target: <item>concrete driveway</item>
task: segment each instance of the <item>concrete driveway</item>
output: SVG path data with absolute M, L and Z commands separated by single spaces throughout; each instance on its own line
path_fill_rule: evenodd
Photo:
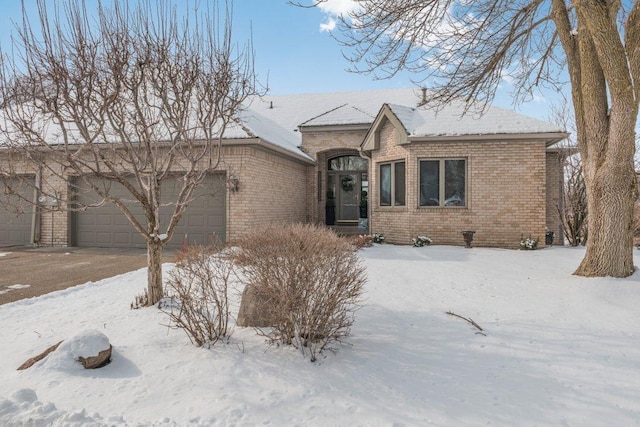
M 91 281 L 95 281 L 138 269 L 146 266 L 146 249 L 68 248 L 13 248 L 0 248 L 0 305 L 26 298 L 34 297 Z

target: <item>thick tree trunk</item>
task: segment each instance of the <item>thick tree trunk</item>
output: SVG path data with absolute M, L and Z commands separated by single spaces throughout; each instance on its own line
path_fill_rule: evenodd
M 163 296 L 162 265 L 162 261 L 163 247 L 162 243 L 154 240 L 147 240 L 148 272 L 148 304 L 149 306 L 157 303 Z
M 619 132 L 615 129 L 619 124 L 612 120 L 606 156 L 589 156 L 584 166 L 588 205 L 588 237 L 586 255 L 574 274 L 589 277 L 598 276 L 627 277 L 634 272 L 633 255 L 633 211 L 637 193 L 635 172 L 632 164 L 633 153 L 623 153 L 634 148 L 633 123 L 622 124 L 622 127 L 630 127 Z

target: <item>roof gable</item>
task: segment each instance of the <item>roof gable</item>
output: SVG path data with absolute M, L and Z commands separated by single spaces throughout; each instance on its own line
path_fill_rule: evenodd
M 414 109 L 409 107 L 395 106 L 392 107 L 390 104 L 384 104 L 380 110 L 361 145 L 361 150 L 365 151 L 376 150 L 380 148 L 380 132 L 386 121 L 389 121 L 394 128 L 396 133 L 396 143 L 400 145 L 407 143 L 407 139 L 414 115 Z

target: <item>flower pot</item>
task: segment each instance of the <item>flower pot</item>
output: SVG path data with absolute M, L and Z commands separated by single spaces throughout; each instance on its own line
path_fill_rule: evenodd
M 461 233 L 463 236 L 463 238 L 465 242 L 465 248 L 472 248 L 471 243 L 472 243 L 475 232 L 476 231 L 464 231 Z
M 545 235 L 545 245 L 549 246 L 552 245 L 553 245 L 554 237 L 554 232 L 552 231 L 547 231 Z
M 335 206 L 333 205 L 326 205 L 325 208 L 325 213 L 326 217 L 325 221 L 326 225 L 335 225 L 336 218 L 335 213 Z

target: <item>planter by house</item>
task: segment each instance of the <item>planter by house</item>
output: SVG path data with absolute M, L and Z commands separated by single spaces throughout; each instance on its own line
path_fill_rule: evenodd
M 475 232 L 476 231 L 464 231 L 461 233 L 463 236 L 463 238 L 465 242 L 465 246 L 466 248 L 470 248 L 472 247 L 471 244 L 472 243 Z
M 335 225 L 336 218 L 335 211 L 336 206 L 335 201 L 334 195 L 332 191 L 327 192 L 327 199 L 325 209 L 325 219 L 326 225 Z
M 368 218 L 368 206 L 367 195 L 367 191 L 362 191 L 361 194 L 360 202 L 359 207 L 359 217 L 362 218 Z
M 554 232 L 552 231 L 547 231 L 545 234 L 545 245 L 549 246 L 552 245 L 553 245 L 554 237 Z

